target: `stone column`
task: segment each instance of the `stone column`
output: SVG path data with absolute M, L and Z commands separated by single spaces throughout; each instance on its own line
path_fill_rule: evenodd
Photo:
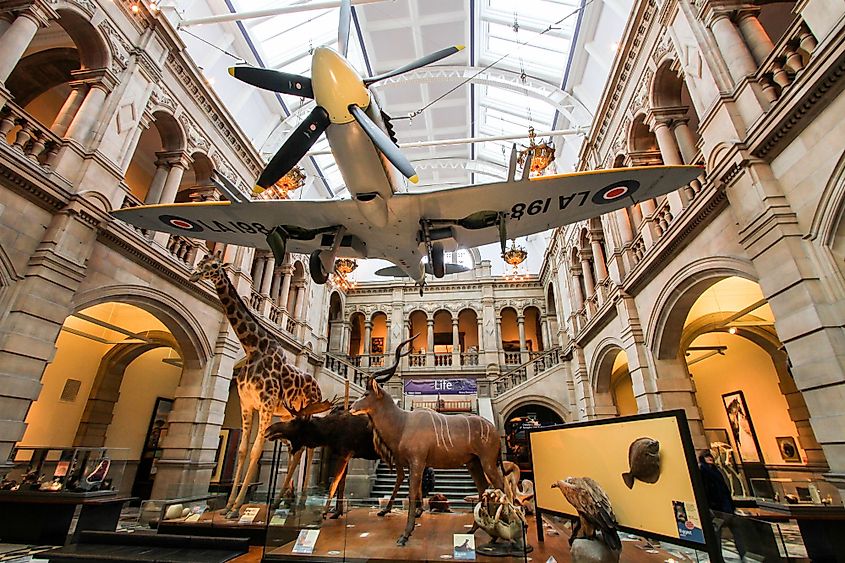
M 267 255 L 259 255 L 257 251 L 255 255 L 254 254 L 252 273 L 253 289 L 260 294 L 263 282 L 264 270 L 267 263 Z
M 477 344 L 479 355 L 485 351 L 485 348 L 483 342 L 483 317 L 479 315 L 477 318 L 477 340 L 478 344 Z
M 70 83 L 71 91 L 62 107 L 50 128 L 52 132 L 60 136 L 64 136 L 77 113 L 85 98 L 89 87 L 83 82 L 79 81 Z
M 190 165 L 188 160 L 189 156 L 181 154 L 172 159 L 170 163 L 170 168 L 164 183 L 161 196 L 159 203 L 164 204 L 169 204 L 174 202 L 184 173 Z
M 287 309 L 292 278 L 292 272 L 289 265 L 284 265 L 280 268 L 283 276 L 281 290 L 279 296 L 279 306 Z
M 528 361 L 528 351 L 526 346 L 525 325 L 525 319 L 524 314 L 518 314 L 517 319 L 518 328 L 520 347 L 520 363 L 524 363 Z
M 680 165 L 684 163 L 677 142 L 673 133 L 669 127 L 670 120 L 656 114 L 657 109 L 650 114 L 651 122 L 651 129 L 654 133 L 660 150 L 662 159 L 665 165 Z M 667 194 L 670 211 L 674 217 L 678 217 L 684 206 L 679 191 L 675 190 Z
M 116 84 L 116 78 L 112 76 L 110 72 L 103 70 L 98 71 L 86 71 L 85 75 L 90 84 L 84 99 L 79 107 L 66 131 L 65 136 L 76 140 L 85 145 L 94 131 L 108 95 Z
M 604 252 L 600 241 L 601 233 L 598 231 L 591 231 L 590 236 L 590 241 L 594 264 L 595 269 L 596 281 L 600 282 L 607 278 L 608 274 Z
M 264 264 L 262 270 L 262 275 L 260 285 L 260 293 L 268 297 L 269 298 L 273 276 L 273 272 L 275 268 L 275 260 L 273 255 L 269 254 L 264 259 Z
M 386 330 L 384 346 L 384 352 L 385 356 L 389 356 L 391 349 L 391 329 L 392 327 L 391 318 L 388 316 L 386 320 Z
M 505 355 L 503 346 L 502 325 L 502 318 L 500 313 L 496 318 L 496 342 L 497 344 L 496 349 L 498 353 L 498 361 L 499 365 L 505 365 Z
M 12 72 L 31 43 L 39 27 L 48 25 L 48 16 L 39 9 L 32 6 L 20 13 L 0 37 L 0 83 L 4 83 Z
M 160 202 L 165 183 L 169 173 L 170 165 L 166 159 L 159 158 L 156 162 L 156 170 L 147 191 L 144 201 L 145 204 L 150 205 L 158 204 Z
M 614 213 L 619 230 L 620 236 L 620 241 L 623 246 L 630 243 L 633 239 L 633 232 L 628 213 L 626 209 L 620 209 L 612 213 Z
M 549 324 L 550 323 L 548 314 L 543 314 L 541 318 L 542 342 L 542 346 L 538 346 L 538 350 L 547 350 L 552 347 L 551 340 L 550 336 L 551 332 Z
M 761 24 L 758 18 L 760 10 L 757 6 L 752 8 L 743 8 L 738 14 L 737 21 L 740 31 L 752 53 L 753 58 L 758 66 L 765 60 L 774 49 L 774 45 L 771 39 Z
M 432 367 L 434 366 L 434 358 L 433 354 L 434 348 L 434 318 L 426 318 L 427 326 L 427 342 L 426 346 L 427 354 L 427 358 L 426 365 Z
M 689 119 L 685 117 L 672 119 L 671 127 L 676 139 L 682 156 L 685 163 L 692 163 L 697 152 L 695 139 L 689 127 L 688 123 Z
M 371 343 L 372 321 L 367 319 L 364 324 L 365 329 L 364 332 L 364 355 L 369 356 L 371 352 Z
M 298 321 L 303 320 L 305 308 L 305 285 L 299 285 L 296 289 L 296 300 L 294 318 Z
M 592 273 L 592 268 L 589 262 L 589 258 L 584 254 L 582 254 L 581 263 L 582 274 L 584 277 L 584 287 L 586 292 L 585 299 L 588 300 L 592 298 L 595 292 L 595 282 Z
M 459 340 L 459 319 L 456 317 L 452 317 L 452 363 L 453 367 L 460 366 L 460 354 L 461 352 Z
M 707 24 L 711 29 L 719 49 L 731 76 L 738 83 L 744 77 L 756 71 L 756 64 L 736 25 L 730 20 L 731 12 L 723 9 L 712 9 Z
M 282 274 L 278 268 L 275 268 L 270 271 L 270 284 L 269 297 L 277 307 L 281 306 L 280 289 Z
M 573 312 L 580 311 L 584 306 L 585 297 L 582 292 L 581 275 L 581 271 L 573 270 L 571 274 L 572 286 L 571 296 L 574 298 L 573 307 Z

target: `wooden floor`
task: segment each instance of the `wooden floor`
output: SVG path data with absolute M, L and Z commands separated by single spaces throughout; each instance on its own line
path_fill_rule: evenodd
M 299 561 L 343 561 L 377 561 L 441 561 L 453 559 L 452 534 L 467 533 L 473 522 L 471 513 L 426 513 L 418 519 L 416 529 L 405 547 L 397 546 L 395 542 L 402 532 L 406 521 L 406 513 L 395 511 L 383 518 L 376 516 L 377 509 L 355 508 L 343 519 L 324 521 L 320 527 L 320 532 L 313 554 L 305 555 L 292 553 L 294 540 L 267 550 L 268 559 Z M 568 529 L 546 523 L 546 542 L 538 543 L 534 519 L 530 516 L 527 541 L 535 550 L 528 555 L 533 562 L 546 562 L 551 555 L 560 563 L 569 562 Z M 634 563 L 663 562 L 671 555 L 661 550 L 649 554 L 641 542 L 624 541 L 621 561 Z M 506 562 L 525 561 L 525 558 L 493 558 L 477 554 L 477 559 Z M 487 543 L 490 539 L 484 531 L 476 531 L 475 536 L 476 546 Z M 236 561 L 254 561 L 240 558 Z

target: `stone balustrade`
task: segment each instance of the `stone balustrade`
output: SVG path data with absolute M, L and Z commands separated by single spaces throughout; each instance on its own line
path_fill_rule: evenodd
M 441 367 L 452 366 L 452 357 L 451 353 L 434 353 L 434 363 L 435 367 Z
M 491 388 L 496 394 L 500 394 L 512 389 L 526 382 L 559 364 L 561 360 L 560 349 L 558 346 L 549 350 L 540 352 L 533 352 L 528 355 L 532 358 L 528 361 L 501 375 L 492 382 Z
M 769 102 L 773 103 L 781 98 L 800 73 L 808 64 L 817 46 L 818 42 L 800 16 L 789 27 L 771 53 L 761 64 L 757 74 L 759 80 L 763 86 L 763 93 Z
M 328 370 L 338 375 L 360 387 L 365 387 L 368 379 L 368 374 L 358 368 L 350 363 L 330 353 L 326 353 L 324 361 L 324 367 Z
M 51 170 L 62 143 L 61 138 L 51 132 L 48 128 L 11 101 L 5 101 L 0 109 L 0 135 L 8 145 L 29 159 L 39 164 L 46 170 Z
M 196 263 L 200 248 L 205 246 L 196 241 L 179 235 L 171 235 L 167 243 L 166 247 L 169 253 L 178 260 L 185 264 L 191 270 Z
M 263 310 L 263 305 L 266 297 L 262 295 L 258 292 L 253 289 L 250 293 L 250 296 L 248 302 L 249 307 L 254 311 L 260 314 Z

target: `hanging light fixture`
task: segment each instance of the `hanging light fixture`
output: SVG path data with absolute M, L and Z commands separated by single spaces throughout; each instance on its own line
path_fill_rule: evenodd
M 358 266 L 357 261 L 350 258 L 340 258 L 335 261 L 335 267 L 331 277 L 334 284 L 345 291 L 349 291 L 357 286 L 357 282 L 350 276 Z
M 289 199 L 289 193 L 303 187 L 306 177 L 301 167 L 295 166 L 272 186 L 264 191 L 256 197 L 259 199 L 271 199 L 275 200 L 282 199 Z
M 528 253 L 524 247 L 516 245 L 515 239 L 510 246 L 502 255 L 503 260 L 512 268 L 505 274 L 505 278 L 509 281 L 520 281 L 526 278 L 528 274 L 522 264 L 527 259 Z
M 529 153 L 533 151 L 533 156 L 531 162 L 531 174 L 536 176 L 543 175 L 546 170 L 555 160 L 555 146 L 551 139 L 538 143 L 536 141 L 536 134 L 532 125 L 528 128 L 529 138 L 529 146 L 518 152 L 518 163 L 522 166 L 524 166 Z

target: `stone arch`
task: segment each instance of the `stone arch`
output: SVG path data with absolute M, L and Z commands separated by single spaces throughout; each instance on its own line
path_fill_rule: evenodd
M 92 24 L 90 16 L 82 12 L 73 5 L 66 4 L 55 9 L 60 16 L 58 23 L 72 40 L 79 50 L 82 70 L 109 68 L 113 57 L 109 42 L 103 35 L 99 29 Z
M 554 412 L 565 422 L 570 421 L 570 413 L 568 409 L 560 403 L 546 396 L 528 394 L 515 397 L 510 401 L 502 405 L 499 410 L 502 415 L 502 420 L 505 421 L 509 419 L 517 409 L 528 405 L 535 404 L 548 408 Z
M 659 149 L 656 142 L 656 139 L 649 129 L 645 121 L 645 113 L 640 113 L 633 119 L 628 132 L 628 139 L 627 143 L 629 153 L 634 152 L 647 150 L 651 151 Z
M 213 354 L 213 350 L 200 323 L 190 310 L 182 303 L 165 293 L 146 286 L 130 285 L 121 285 L 94 289 L 76 295 L 71 305 L 71 312 L 77 312 L 95 305 L 113 301 L 134 305 L 152 314 L 164 324 L 179 344 L 185 367 L 192 369 L 202 369 Z
M 829 247 L 834 246 L 836 234 L 845 213 L 845 151 L 843 151 L 838 160 L 831 175 L 824 188 L 813 216 L 812 222 L 807 236 L 818 245 Z
M 355 311 L 350 314 L 349 320 L 350 332 L 348 354 L 351 358 L 363 354 L 364 326 L 364 321 L 365 317 L 363 313 L 359 311 Z
M 179 352 L 179 344 L 171 333 L 156 330 L 139 333 L 150 342 L 142 344 L 116 344 L 103 356 L 94 379 L 74 440 L 74 446 L 93 447 L 102 447 L 105 443 L 107 430 L 112 421 L 114 409 L 117 403 L 126 368 L 136 359 L 147 352 L 162 347 L 169 347 Z
M 701 294 L 714 283 L 731 276 L 736 276 L 758 282 L 758 278 L 750 261 L 733 257 L 707 257 L 693 262 L 678 270 L 664 286 L 657 298 L 647 324 L 646 337 L 646 345 L 658 360 L 676 359 L 679 353 L 684 323 L 692 306 Z
M 613 159 L 612 168 L 621 168 L 626 167 L 626 156 L 623 152 L 615 155 Z
M 659 65 L 655 73 L 649 86 L 649 94 L 650 104 L 652 108 L 659 107 L 671 107 L 683 105 L 681 98 L 681 94 L 684 81 L 673 67 L 677 62 L 672 58 L 666 58 Z
M 522 314 L 524 321 L 524 327 L 526 338 L 526 347 L 528 351 L 537 352 L 548 349 L 548 343 L 546 343 L 543 335 L 542 320 L 542 309 L 536 305 L 529 305 L 523 308 Z
M 7 80 L 7 83 L 16 103 L 22 107 L 26 107 L 41 94 L 73 80 L 71 73 L 79 69 L 81 64 L 79 51 L 73 48 L 65 47 L 52 47 L 26 56 L 21 59 Z
M 589 373 L 591 389 L 597 393 L 606 393 L 610 391 L 611 385 L 612 368 L 616 357 L 620 351 L 624 352 L 624 347 L 622 343 L 619 339 L 611 337 L 607 337 L 598 344 L 596 351 L 592 357 L 592 364 L 589 369 Z
M 164 109 L 160 109 L 153 112 L 153 119 L 152 123 L 160 136 L 163 151 L 180 151 L 185 150 L 187 142 L 187 137 L 183 127 L 170 111 Z

